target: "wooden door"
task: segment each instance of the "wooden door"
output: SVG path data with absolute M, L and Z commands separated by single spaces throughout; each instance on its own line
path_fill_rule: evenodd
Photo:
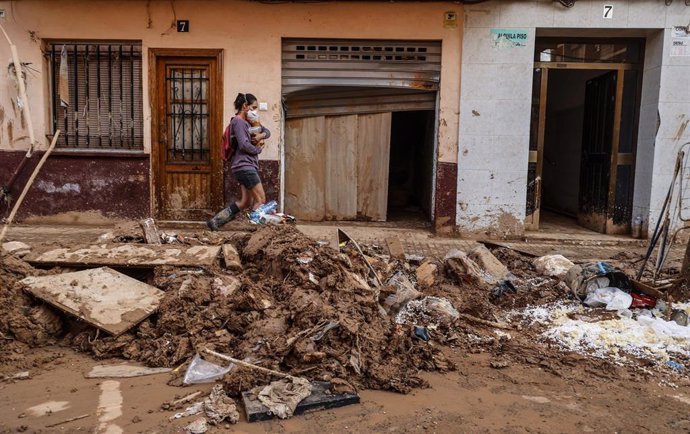
M 155 70 L 153 120 L 152 124 L 155 202 L 155 216 L 160 219 L 182 221 L 205 220 L 223 207 L 223 183 L 220 144 L 222 133 L 222 62 L 220 50 L 152 50 Z
M 390 156 L 390 133 L 392 116 L 389 112 L 363 115 L 324 116 L 290 119 L 286 122 L 285 145 L 285 203 L 286 211 L 300 219 L 310 221 L 333 220 L 365 220 L 386 221 L 388 186 L 388 164 Z
M 618 105 L 616 100 L 618 75 L 618 71 L 611 71 L 586 82 L 580 178 L 578 222 L 582 226 L 602 233 L 606 232 L 609 197 L 609 187 L 611 183 L 615 185 L 615 173 L 612 173 L 612 151 L 617 133 L 613 131 L 618 117 L 616 112 Z

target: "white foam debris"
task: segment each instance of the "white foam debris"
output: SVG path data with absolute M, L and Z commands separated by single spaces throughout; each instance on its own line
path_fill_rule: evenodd
M 681 325 L 652 316 L 651 311 L 636 311 L 636 315 L 632 319 L 629 311 L 622 311 L 618 318 L 598 320 L 594 317 L 588 319 L 587 314 L 601 309 L 588 308 L 576 303 L 559 302 L 547 305 L 531 307 L 511 312 L 509 316 L 513 318 L 519 317 L 530 326 L 542 325 L 546 328 L 541 334 L 542 338 L 555 343 L 565 350 L 621 360 L 627 355 L 667 361 L 675 354 L 690 356 L 690 327 Z M 690 311 L 690 304 L 674 304 L 673 308 Z

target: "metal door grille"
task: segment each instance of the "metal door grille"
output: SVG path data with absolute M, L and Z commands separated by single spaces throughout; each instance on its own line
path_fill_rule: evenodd
M 295 39 L 283 41 L 282 70 L 283 93 L 287 94 L 311 87 L 332 86 L 342 86 L 404 88 L 428 90 L 438 90 L 441 66 L 441 41 L 345 40 L 329 40 Z
M 208 161 L 210 148 L 208 129 L 209 106 L 208 80 L 209 81 L 208 69 L 183 66 L 173 66 L 167 68 L 166 81 L 166 116 L 168 131 L 168 140 L 167 157 L 168 161 Z

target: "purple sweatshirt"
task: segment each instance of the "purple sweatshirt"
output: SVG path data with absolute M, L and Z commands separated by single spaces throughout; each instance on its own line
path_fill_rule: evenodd
M 251 143 L 251 136 L 249 132 L 250 124 L 239 116 L 235 116 L 231 121 L 232 135 L 237 139 L 237 147 L 232 158 L 231 170 L 234 172 L 239 171 L 253 170 L 258 172 L 258 155 L 262 152 L 262 148 L 255 146 Z M 266 139 L 270 137 L 270 131 L 262 125 L 260 133 L 266 134 Z

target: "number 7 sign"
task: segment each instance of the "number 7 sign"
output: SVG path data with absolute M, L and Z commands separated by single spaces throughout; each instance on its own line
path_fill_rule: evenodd
M 613 5 L 604 5 L 603 10 L 603 19 L 612 19 L 613 15 Z

